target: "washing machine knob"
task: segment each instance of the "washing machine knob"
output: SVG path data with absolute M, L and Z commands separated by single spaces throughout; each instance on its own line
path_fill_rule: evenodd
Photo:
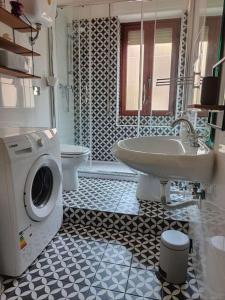
M 39 138 L 37 141 L 38 146 L 42 147 L 44 144 L 44 142 L 42 138 Z

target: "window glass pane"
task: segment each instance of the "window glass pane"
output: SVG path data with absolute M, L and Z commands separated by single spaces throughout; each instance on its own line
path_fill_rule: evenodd
M 169 100 L 170 86 L 156 86 L 157 79 L 162 78 L 169 78 L 171 72 L 172 50 L 172 28 L 165 28 L 161 29 L 156 29 L 155 38 L 154 52 L 153 75 L 152 101 L 152 110 L 169 110 Z
M 140 53 L 140 49 L 141 31 L 129 31 L 128 36 L 127 57 L 127 72 L 126 93 L 126 110 L 138 110 L 138 105 L 139 83 L 139 75 Z
M 194 78 L 195 80 L 194 85 L 199 86 L 200 84 L 200 76 L 206 76 L 207 59 L 208 53 L 208 28 L 206 27 L 205 29 L 204 36 L 203 40 L 199 43 L 198 57 L 195 63 L 194 68 L 194 72 L 200 74 L 199 76 L 195 76 Z M 193 89 L 193 103 L 200 103 L 201 88 L 202 87 Z

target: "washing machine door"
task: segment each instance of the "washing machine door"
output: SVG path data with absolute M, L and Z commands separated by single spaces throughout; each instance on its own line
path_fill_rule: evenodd
M 33 164 L 28 174 L 25 186 L 24 197 L 25 203 L 25 207 L 28 215 L 32 220 L 37 221 L 41 221 L 48 217 L 54 208 L 57 202 L 59 196 L 61 181 L 61 175 L 60 170 L 57 163 L 54 158 L 49 155 L 43 155 Z

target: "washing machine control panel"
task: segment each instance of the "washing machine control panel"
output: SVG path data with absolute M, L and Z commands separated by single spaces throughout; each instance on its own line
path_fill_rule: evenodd
M 6 140 L 6 147 L 8 151 L 8 153 L 11 158 L 16 157 L 20 155 L 25 156 L 32 152 L 32 145 L 29 139 L 24 135 L 20 137 L 20 140 L 15 141 L 10 139 L 9 138 L 7 142 Z
M 40 133 L 32 133 L 28 135 L 24 135 L 20 136 L 20 138 L 15 141 L 16 140 L 9 139 L 6 143 L 8 151 L 9 154 L 11 158 L 20 156 L 21 157 L 25 157 L 30 154 L 41 151 L 42 152 L 45 145 L 45 140 L 44 136 Z
M 38 148 L 43 147 L 45 144 L 45 140 L 42 134 L 43 133 L 34 133 L 29 136 L 31 136 L 34 143 L 34 146 Z

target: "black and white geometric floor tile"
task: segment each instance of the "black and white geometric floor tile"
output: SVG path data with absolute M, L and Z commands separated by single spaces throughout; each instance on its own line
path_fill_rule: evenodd
M 189 263 L 187 281 L 182 285 L 178 285 L 168 284 L 159 277 L 157 273 L 158 269 L 159 249 L 159 237 L 153 236 L 148 234 L 144 235 L 138 232 L 133 233 L 126 231 L 123 232 L 114 230 L 105 231 L 105 229 L 71 224 L 64 224 L 59 232 L 46 248 L 25 273 L 18 278 L 4 278 L 4 291 L 1 296 L 1 300 L 11 300 L 50 299 L 54 300 L 67 299 L 90 300 L 94 299 L 105 300 L 117 299 L 130 300 L 151 299 L 176 300 L 199 299 L 198 287 L 192 264 L 192 259 L 190 256 Z M 92 256 L 92 252 L 96 254 L 96 256 Z M 88 255 L 89 259 L 85 256 Z
M 160 216 L 144 215 L 133 215 L 117 213 L 105 212 L 89 210 L 79 209 L 71 207 L 66 207 L 64 210 L 64 222 L 70 222 L 76 224 L 81 224 L 84 226 L 89 226 L 100 227 L 104 228 L 108 230 L 110 229 L 125 230 L 132 232 L 138 231 L 142 233 L 160 235 L 164 230 L 169 229 L 173 229 L 183 231 L 184 233 L 188 233 L 189 224 L 187 221 L 183 221 L 175 220 L 169 218 L 165 218 L 163 212 Z
M 114 212 L 125 190 L 132 184 L 131 182 L 115 180 L 110 180 L 91 178 L 84 178 L 80 177 L 80 186 L 78 191 L 73 191 L 65 192 L 63 196 L 65 201 L 66 205 L 71 206 L 69 207 L 75 206 L 79 208 Z
M 163 230 L 171 228 L 181 230 L 187 234 L 188 229 L 188 224 L 191 217 L 198 213 L 198 209 L 194 207 L 179 209 L 172 211 L 165 210 L 160 203 L 140 200 L 136 199 L 136 190 L 137 184 L 133 182 L 114 180 L 90 178 L 81 178 L 79 191 L 74 191 L 64 192 L 64 221 L 87 226 L 103 227 L 107 229 L 114 228 L 120 230 L 139 231 L 143 233 L 160 234 Z M 173 194 L 173 201 L 177 201 L 184 196 L 179 192 Z
M 129 275 L 130 269 L 130 267 L 122 265 L 116 264 L 112 264 L 104 262 L 101 262 L 97 271 L 94 281 L 92 285 L 103 289 L 119 292 L 125 293 L 127 284 L 127 280 Z
M 172 211 L 164 210 L 160 203 L 140 200 L 136 199 L 136 193 L 137 183 L 135 182 L 116 180 L 89 178 L 80 177 L 80 186 L 78 191 L 74 191 L 64 192 L 63 196 L 65 208 L 76 208 L 108 212 L 114 212 L 123 214 L 157 216 L 161 215 L 165 218 L 184 221 L 189 221 L 192 216 L 198 212 L 195 206 L 184 209 L 179 209 Z M 173 189 L 174 193 L 171 194 L 172 201 L 182 200 L 185 194 Z

